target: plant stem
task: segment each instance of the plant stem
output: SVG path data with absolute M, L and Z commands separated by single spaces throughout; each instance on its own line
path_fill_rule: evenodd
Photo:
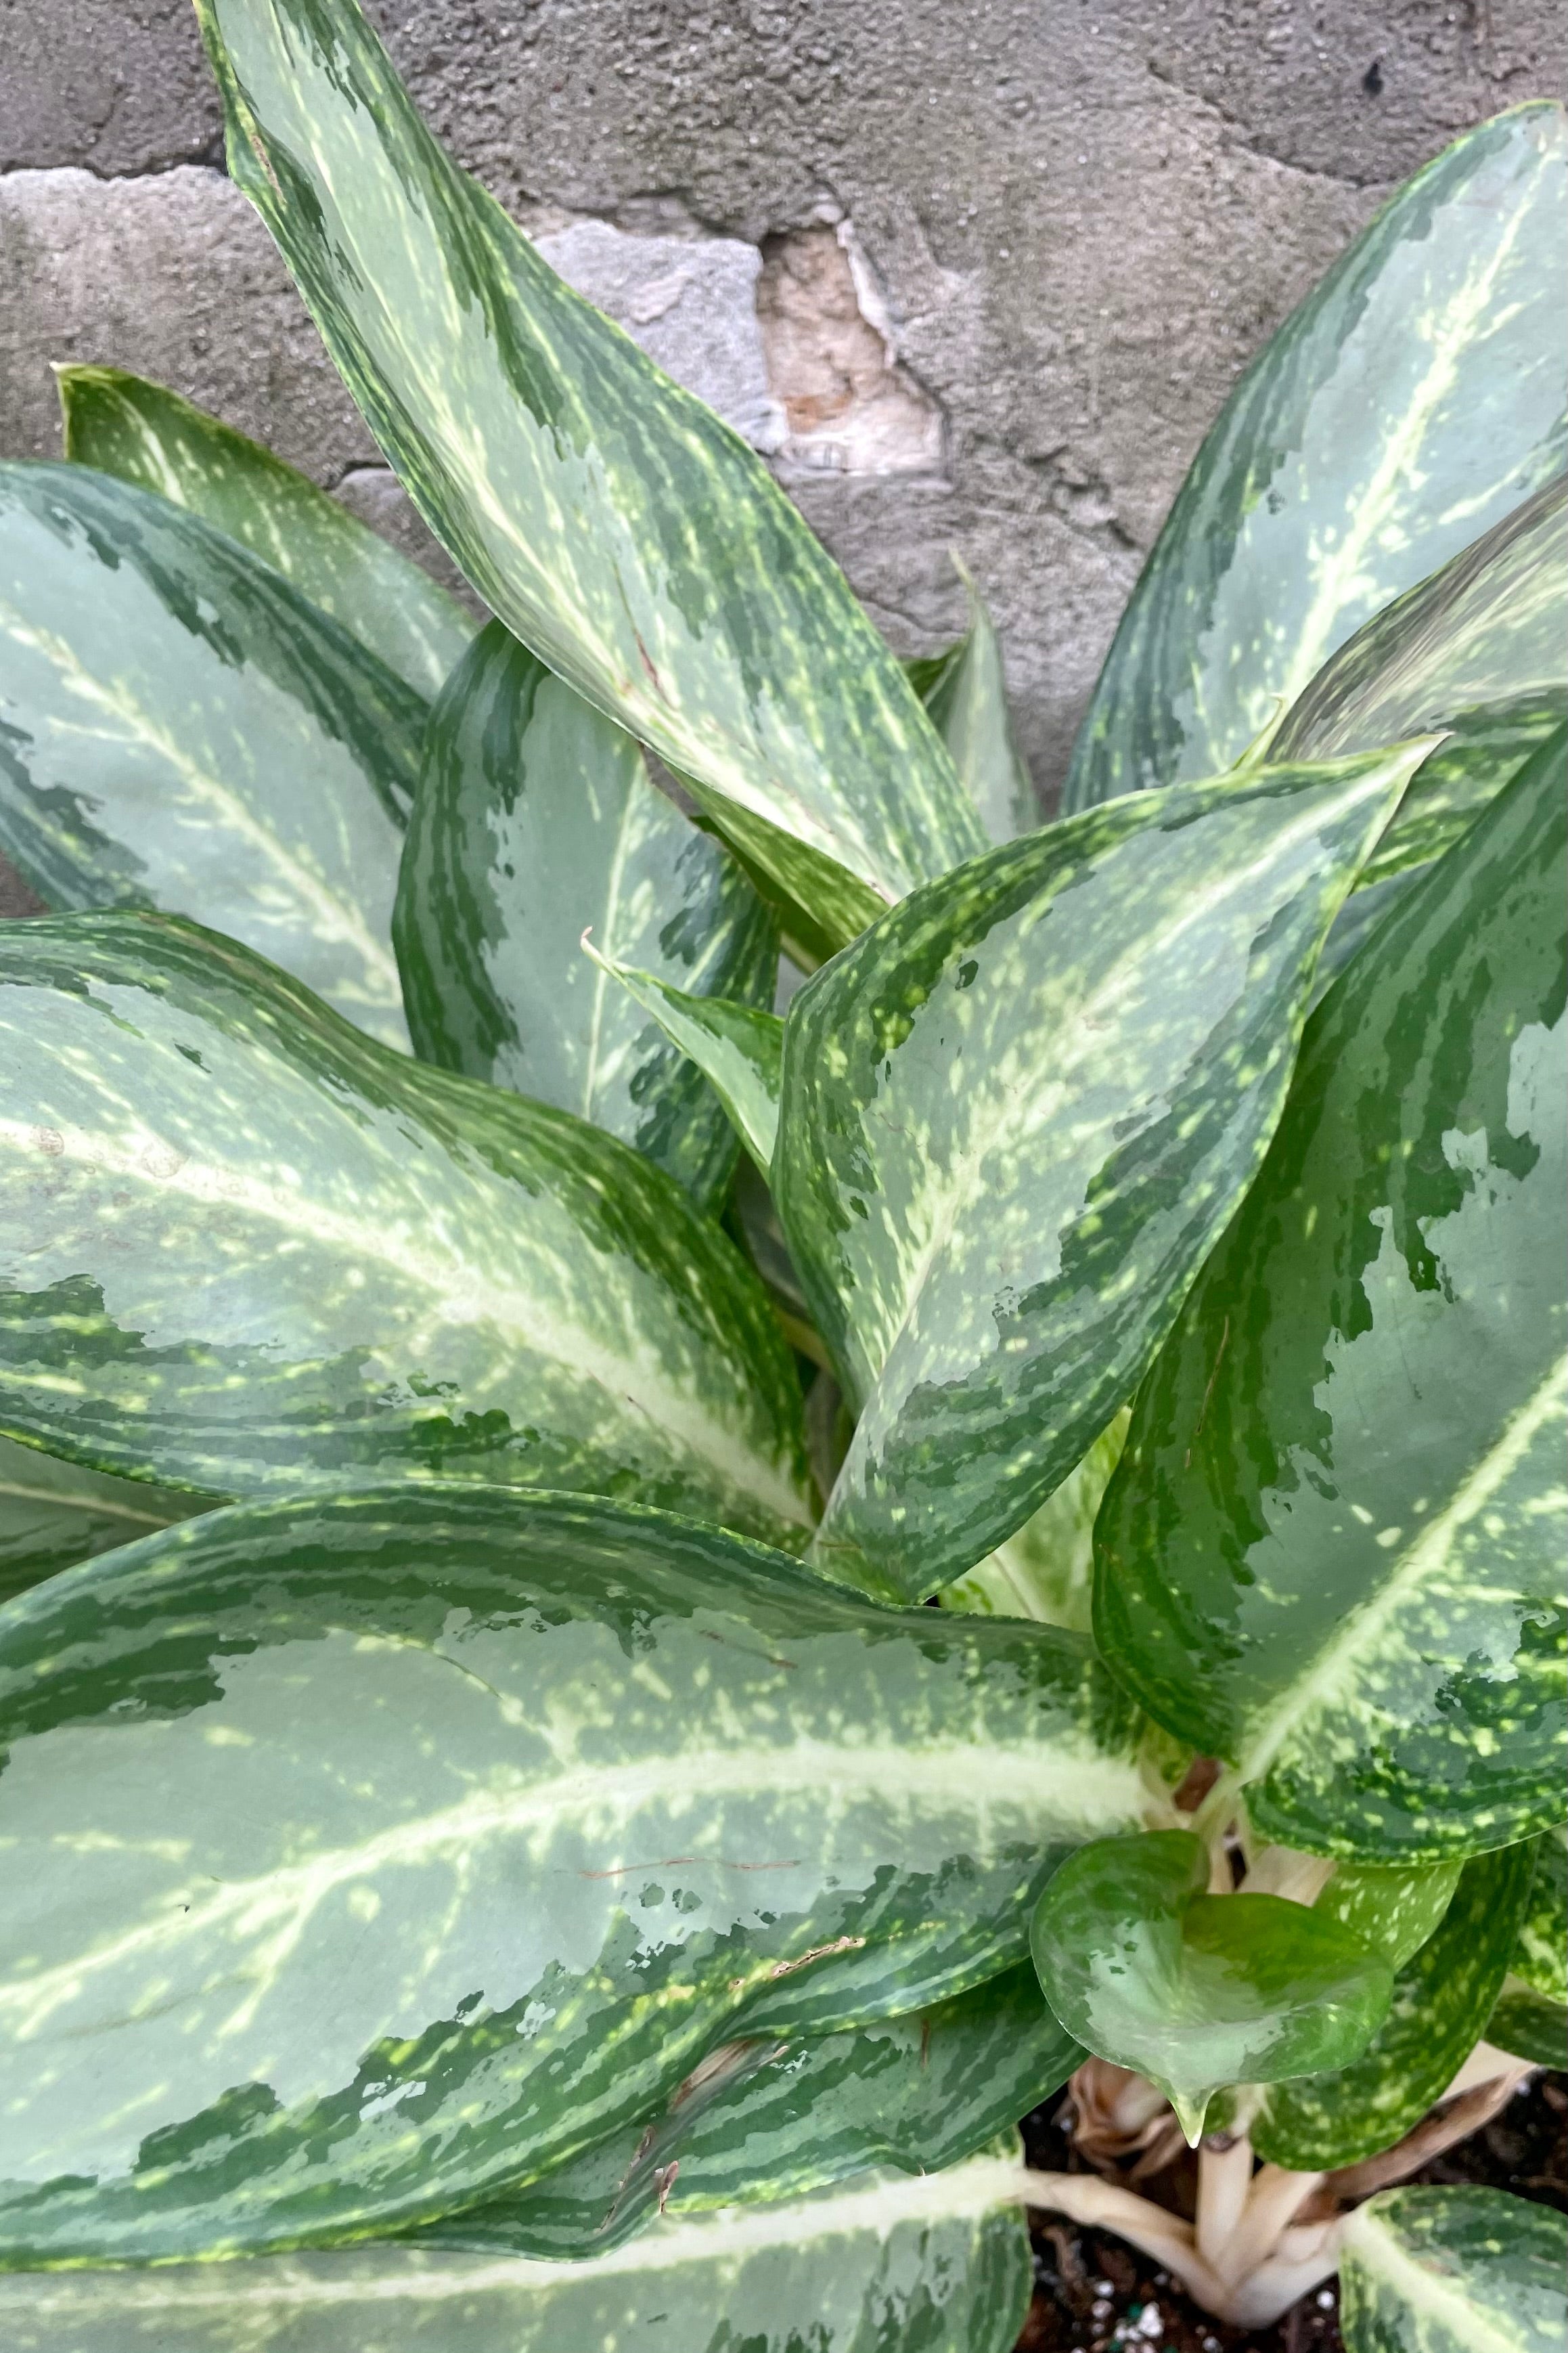
M 1200 2257 L 1220 2278 L 1230 2275 L 1227 2259 L 1247 2205 L 1253 2162 L 1251 2145 L 1246 2136 L 1215 2135 L 1204 2140 L 1199 2147 L 1195 2232 L 1195 2245 Z

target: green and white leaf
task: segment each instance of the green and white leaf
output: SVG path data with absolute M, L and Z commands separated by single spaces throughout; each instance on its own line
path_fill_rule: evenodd
M 98 1469 L 225 1497 L 447 1474 L 629 1494 L 798 1545 L 811 1519 L 796 1378 L 764 1295 L 726 1240 L 658 1169 L 584 1122 L 380 1049 L 241 948 L 169 918 L 107 915 L 0 927 L 0 1039 L 10 1082 L 0 1141 L 0 1429 Z
M 680 2353 L 1010 2353 L 1027 2307 L 1033 2280 L 1027 2234 L 1016 2206 L 1021 2169 L 1015 2157 L 988 2154 L 942 2174 L 864 2178 L 811 2200 L 664 2221 L 611 2254 L 577 2262 L 531 2261 L 504 2253 L 448 2251 L 384 2241 L 360 2247 L 236 2262 L 0 2274 L 0 2321 L 11 2353 L 123 2353 L 133 2340 L 173 2353 L 575 2353 L 640 2345 L 655 2328 Z
M 70 364 L 57 368 L 66 458 L 163 495 L 216 525 L 287 577 L 301 594 L 343 626 L 422 697 L 433 698 L 477 631 L 478 624 L 441 586 L 310 480 L 264 447 L 160 385 L 110 366 Z
M 739 2041 L 708 2055 L 672 2096 L 664 2114 L 644 2128 L 634 2124 L 521 2191 L 433 2224 L 420 2236 L 427 2242 L 563 2258 L 605 2252 L 665 2214 L 672 2216 L 799 2197 L 875 2168 L 933 2174 L 976 2154 L 1058 2089 L 1086 2054 L 1049 2011 L 1032 1966 L 1027 1963 L 931 2010 L 826 2036 Z
M 639 1149 L 708 1207 L 723 1195 L 737 1157 L 729 1119 L 699 1072 L 616 982 L 580 955 L 579 942 L 589 928 L 606 955 L 641 965 L 698 995 L 716 994 L 772 1007 L 778 940 L 771 919 L 727 849 L 691 824 L 650 781 L 640 747 L 493 622 L 468 650 L 437 704 L 401 870 L 394 930 L 413 1041 L 424 1059 L 574 1113 Z
M 1341 2242 L 1340 2324 L 1347 2353 L 1558 2353 L 1568 2333 L 1568 2220 L 1557 2210 L 1484 2186 L 1463 2185 L 1402 2187 L 1373 2197 L 1347 2218 Z
M 1089 1633 L 1092 1620 L 1092 1530 L 1100 1502 L 1123 1446 L 1131 1415 L 1125 1408 L 1115 1416 L 1081 1461 L 1025 1525 L 968 1574 L 942 1588 L 939 1599 L 945 1608 L 1031 1619 Z
M 1427 580 L 1374 617 L 1329 662 L 1284 719 L 1274 743 L 1274 758 L 1330 758 L 1439 729 L 1452 732 L 1418 775 L 1363 877 L 1363 888 L 1445 850 L 1568 714 L 1568 481 L 1560 475 Z
M 1354 2164 L 1394 2145 L 1440 2100 L 1486 2031 L 1529 1889 L 1531 1858 L 1526 1844 L 1474 1856 L 1467 1862 L 1441 1923 L 1396 1973 L 1390 2012 L 1359 2060 L 1342 2069 L 1270 2087 L 1250 2129 L 1254 2146 L 1265 2159 L 1298 2170 L 1328 2170 Z
M 826 2031 L 934 2004 L 1024 1959 L 1028 1914 L 1060 1846 L 1142 1818 L 1136 1719 L 1080 1639 L 1045 1629 L 883 1609 L 717 1530 L 602 1503 L 447 1483 L 214 1513 L 36 1588 L 0 1614 L 0 1698 L 9 1737 L 0 1810 L 8 1897 L 0 1923 L 0 2267 L 235 2253 L 411 2226 L 518 2186 L 659 2108 L 702 2056 L 725 2040 Z
M 61 1570 L 185 1517 L 202 1507 L 188 1495 L 102 1475 L 0 1436 L 0 1603 Z
M 1535 1862 L 1528 1905 L 1521 1926 L 1511 1968 L 1525 1983 L 1558 2002 L 1568 2002 L 1568 1833 L 1560 1824 L 1546 1831 L 1534 1843 Z
M 74 465 L 0 465 L 0 849 L 54 911 L 150 906 L 197 915 L 292 971 L 360 1027 L 389 1044 L 407 1044 L 389 930 L 404 821 L 415 787 L 426 707 L 389 670 L 272 571 L 210 525 L 152 494 Z
M 352 0 L 202 0 L 199 17 L 226 105 L 229 170 L 276 236 L 336 362 L 416 503 L 487 603 L 550 668 L 671 765 L 736 846 L 844 941 L 888 902 L 984 847 L 984 831 L 908 681 L 835 567 L 752 450 L 559 279 L 497 204 L 450 163 L 421 121 L 378 40 Z
M 1097 1522 L 1096 1631 L 1101 1649 L 1166 1729 L 1237 1768 L 1256 1829 L 1292 1847 L 1373 1862 L 1431 1862 L 1529 1836 L 1562 1817 L 1564 1306 L 1559 1244 L 1565 1148 L 1562 874 L 1565 827 L 1564 735 L 1558 734 L 1388 920 L 1314 1015 L 1272 1154 L 1140 1396 L 1127 1447 Z
M 1030 1947 L 1045 1994 L 1067 2031 L 1100 2056 L 1149 2078 L 1170 2099 L 1190 2145 L 1197 2145 L 1213 2094 L 1230 2084 L 1269 2083 L 1343 2063 L 1360 2052 L 1388 2011 L 1394 1975 L 1387 1960 L 1329 1915 L 1269 1894 L 1210 1894 L 1208 1849 L 1192 1831 L 1175 1831 L 1096 1841 L 1067 1857 L 1048 1883 L 1033 1916 Z
M 915 894 L 800 989 L 787 1017 L 774 1188 L 789 1249 L 858 1423 L 813 1556 L 826 1572 L 891 1596 L 917 1598 L 963 1574 L 1022 1525 L 1077 1464 L 1140 1379 L 1194 1274 L 1256 1171 L 1282 1104 L 1315 958 L 1329 923 L 1425 748 L 1420 743 L 1331 768 L 1274 769 L 1092 811 L 993 852 Z
M 582 943 L 603 973 L 621 985 L 637 1005 L 651 1015 L 664 1034 L 705 1076 L 762 1176 L 768 1176 L 776 1136 L 784 1024 L 771 1010 L 721 997 L 692 996 L 655 976 L 599 955 L 591 939 Z
M 1081 731 L 1063 797 L 1066 809 L 1226 768 L 1363 624 L 1497 522 L 1563 464 L 1568 312 L 1556 290 L 1557 262 L 1568 227 L 1568 122 L 1559 103 L 1521 105 L 1464 134 L 1401 188 L 1247 370 L 1202 448 L 1130 602 Z
M 1401 1968 L 1436 1932 L 1444 1918 L 1464 1867 L 1461 1858 L 1439 1863 L 1402 1868 L 1342 1862 L 1316 1900 L 1316 1911 L 1336 1920 L 1371 1947 L 1384 1953 L 1394 1968 Z
M 1568 2068 L 1568 1834 L 1558 1826 L 1533 1841 L 1534 1863 L 1529 1896 L 1510 1961 L 1510 1971 L 1487 2025 L 1485 2038 L 1505 2051 L 1558 2069 Z
M 1485 2041 L 1507 2053 L 1558 2071 L 1568 2069 L 1568 2005 L 1538 1992 L 1517 1976 L 1507 1977 L 1486 2025 Z
M 941 656 L 906 664 L 912 683 L 946 747 L 994 844 L 1005 842 L 1038 827 L 1039 810 L 1030 775 L 1016 743 L 999 640 L 986 607 L 966 568 L 959 565 L 970 609 L 970 627 L 964 637 Z

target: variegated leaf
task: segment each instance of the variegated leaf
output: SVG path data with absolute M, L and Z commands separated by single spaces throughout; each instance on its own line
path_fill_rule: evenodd
M 709 1208 L 725 1192 L 737 1155 L 730 1121 L 700 1073 L 614 979 L 578 953 L 585 929 L 607 955 L 644 965 L 686 989 L 772 1007 L 778 940 L 771 919 L 727 849 L 693 826 L 650 781 L 637 744 L 549 671 L 497 621 L 484 631 L 452 676 L 433 713 L 417 800 L 404 854 L 393 928 L 415 1047 L 427 1060 L 575 1113 L 638 1148 Z
M 1434 1864 L 1405 1867 L 1342 1862 L 1318 1897 L 1315 1909 L 1342 1924 L 1373 1948 L 1384 1952 L 1395 1968 L 1402 1968 L 1439 1928 L 1465 1866 L 1460 1859 Z
M 795 1376 L 763 1293 L 729 1244 L 664 1174 L 582 1121 L 378 1049 L 247 951 L 166 917 L 100 916 L 0 927 L 0 1027 L 9 1081 L 0 1142 L 0 1428 L 91 1465 L 225 1497 L 444 1472 L 635 1495 L 797 1544 L 810 1521 Z
M 1283 720 L 1270 751 L 1276 759 L 1331 758 L 1432 731 L 1452 731 L 1415 778 L 1363 878 L 1363 887 L 1446 849 L 1568 714 L 1568 477 L 1559 476 L 1425 582 L 1374 617 L 1330 661 Z
M 1568 2220 L 1558 2210 L 1468 2182 L 1450 2186 L 1408 2186 L 1384 2192 L 1356 2210 L 1345 2223 L 1341 2246 L 1340 2320 L 1346 2353 L 1559 2353 L 1568 2333 Z
M 1559 1247 L 1564 1145 L 1563 903 L 1565 737 L 1558 735 L 1398 908 L 1315 1014 L 1273 1152 L 1146 1384 L 1096 1528 L 1096 1634 L 1119 1672 L 1167 1730 L 1236 1767 L 1256 1827 L 1289 1846 L 1375 1862 L 1429 1862 L 1525 1837 L 1561 1817 L 1563 1765 L 1562 1441 L 1565 1314 Z
M 217 1512 L 49 1581 L 0 1614 L 0 1693 L 9 1740 L 0 1812 L 9 1894 L 0 1925 L 0 2261 L 16 2264 L 235 2253 L 421 2223 L 527 2180 L 660 2105 L 700 2058 L 724 2039 L 826 2030 L 933 2003 L 1022 1959 L 1028 1910 L 1062 1842 L 1138 1820 L 1146 1804 L 1132 1712 L 1079 1638 L 1048 1630 L 881 1609 L 714 1529 L 599 1502 L 446 1484 Z
M 73 465 L 0 465 L 0 847 L 46 903 L 58 911 L 146 905 L 198 915 L 288 967 L 361 1027 L 388 1044 L 407 1043 L 389 929 L 405 816 L 415 787 L 426 706 L 386 669 L 272 571 L 210 525 L 145 491 Z
M 1331 1916 L 1268 1894 L 1211 1894 L 1209 1850 L 1194 1833 L 1178 1829 L 1094 1841 L 1067 1858 L 1050 1879 L 1035 1911 L 1031 1951 L 1046 1998 L 1068 2031 L 1101 2058 L 1144 2075 L 1169 2097 L 1190 2145 L 1197 2145 L 1213 2094 L 1236 2084 L 1273 2084 L 1354 2059 L 1388 2012 L 1394 1974 L 1387 1960 Z
M 681 2353 L 1011 2353 L 1033 2284 L 1027 2234 L 1016 2205 L 1022 2170 L 1013 2156 L 985 2155 L 942 2174 L 862 2178 L 811 2200 L 665 2221 L 612 2254 L 574 2262 L 532 2261 L 505 2253 L 457 2252 L 384 2241 L 331 2252 L 142 2268 L 0 2274 L 0 2319 L 9 2353 L 126 2353 L 144 2346 L 163 2353 L 594 2353 L 644 2345 L 653 2329 Z
M 1051 2013 L 1028 1963 L 932 2009 L 826 2036 L 741 2039 L 707 2056 L 673 2094 L 664 2114 L 644 2128 L 635 2124 L 524 2189 L 429 2226 L 425 2241 L 561 2258 L 606 2252 L 664 2214 L 678 2215 L 798 2197 L 877 2167 L 928 2174 L 972 2157 L 1057 2090 L 1086 2054 Z
M 1135 1385 L 1262 1155 L 1284 1097 L 1314 959 L 1331 918 L 1426 747 L 1420 744 L 1333 768 L 1273 769 L 1089 813 L 991 853 L 914 895 L 802 988 L 786 1020 L 774 1187 L 789 1248 L 858 1422 L 813 1556 L 827 1572 L 881 1593 L 914 1599 L 963 1574 L 1025 1522 L 1077 1463 Z
M 226 108 L 229 169 L 270 227 L 356 399 L 421 511 L 495 613 L 561 677 L 670 763 L 740 849 L 840 941 L 853 936 L 879 907 L 983 847 L 983 829 L 907 681 L 835 567 L 752 451 L 559 279 L 496 204 L 452 164 L 431 137 L 353 0 L 201 0 L 199 16 Z
M 1560 2071 L 1568 2069 L 1568 2004 L 1538 1992 L 1522 1979 L 1511 1974 L 1506 1978 L 1485 2027 L 1485 2040 L 1508 2054 Z
M 942 737 L 994 843 L 1002 843 L 1038 826 L 1039 812 L 1031 777 L 1015 740 L 1000 645 L 987 609 L 966 569 L 960 565 L 970 607 L 970 628 L 944 655 L 906 664 L 911 681 Z
M 1559 1825 L 1542 1834 L 1534 1843 L 1535 1861 L 1530 1896 L 1510 1967 L 1524 1982 L 1559 2003 L 1568 2002 L 1568 1831 Z
M 944 1608 L 1026 1618 L 1089 1633 L 1092 1613 L 1092 1530 L 1103 1493 L 1121 1451 L 1130 1418 L 1125 1408 L 1115 1416 L 1080 1461 L 1027 1523 L 964 1577 L 943 1588 L 939 1598 Z
M 1362 2056 L 1346 2068 L 1270 2086 L 1250 2128 L 1255 2147 L 1266 2159 L 1297 2170 L 1328 2170 L 1359 2162 L 1398 2142 L 1441 2097 L 1487 2028 L 1528 1894 L 1533 1860 L 1528 1843 L 1470 1857 L 1437 1928 L 1397 1970 L 1391 2010 Z
M 101 1474 L 0 1436 L 0 1603 L 61 1570 L 188 1516 L 202 1507 L 191 1496 Z
M 1211 774 L 1228 765 L 1366 619 L 1443 565 L 1563 465 L 1568 315 L 1554 281 L 1568 220 L 1568 121 L 1558 103 L 1527 103 L 1468 132 L 1404 185 L 1247 370 L 1203 446 L 1133 594 L 1081 730 L 1063 799 L 1070 811 L 1131 790 Z
M 708 1081 L 760 1173 L 765 1178 L 770 1171 L 776 1135 L 784 1022 L 770 1010 L 720 997 L 697 997 L 675 987 L 655 975 L 599 955 L 591 940 L 583 943 L 605 976 L 618 983 Z
M 346 628 L 421 696 L 434 697 L 479 626 L 443 588 L 334 500 L 267 448 L 158 384 L 112 367 L 73 364 L 57 370 L 66 458 L 152 491 L 204 517 L 289 579 L 300 593 Z

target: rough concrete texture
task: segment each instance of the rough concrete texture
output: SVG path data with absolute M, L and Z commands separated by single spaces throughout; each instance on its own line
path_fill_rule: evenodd
M 1053 786 L 1118 612 L 1188 460 L 1243 364 L 1372 212 L 1382 193 L 1467 123 L 1554 85 L 1568 35 L 1568 0 L 379 0 L 374 15 L 435 127 L 591 293 L 762 446 L 900 650 L 931 647 L 961 624 L 950 550 L 962 554 L 993 602 L 1037 779 Z M 156 0 L 0 0 L 0 165 L 45 166 L 0 177 L 0 450 L 53 447 L 47 358 L 97 355 L 157 374 L 268 439 L 399 536 L 411 523 L 246 207 L 212 169 L 95 184 L 88 174 L 129 174 L 208 154 L 216 118 L 188 22 Z

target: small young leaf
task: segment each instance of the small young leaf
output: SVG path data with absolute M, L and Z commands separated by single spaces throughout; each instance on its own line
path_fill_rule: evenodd
M 392 2241 L 243 2262 L 0 2274 L 0 2334 L 19 2353 L 68 2346 L 73 2353 L 121 2353 L 136 2338 L 166 2353 L 598 2353 L 603 2347 L 639 2348 L 662 2334 L 673 2353 L 1011 2353 L 1028 2306 L 1032 2279 L 1028 2236 L 1017 2204 L 1022 2168 L 1014 2154 L 985 2154 L 945 2172 L 910 2177 L 863 2176 L 821 2195 L 749 2211 L 731 2211 L 668 2221 L 614 2254 L 579 2262 L 531 2261 L 488 2248 L 474 2253 Z
M 1486 2029 L 1528 1893 L 1532 1860 L 1528 1842 L 1473 1857 L 1466 1864 L 1442 1922 L 1397 1972 L 1389 2014 L 1359 2060 L 1339 2071 L 1271 2087 L 1252 2126 L 1253 2144 L 1265 2158 L 1297 2170 L 1326 2170 L 1359 2162 L 1399 2141 L 1442 2095 Z
M 1269 2083 L 1343 2063 L 1361 2052 L 1388 2010 L 1394 1974 L 1386 1960 L 1327 1915 L 1270 1894 L 1210 1895 L 1208 1850 L 1192 1832 L 1172 1831 L 1097 1841 L 1067 1858 L 1048 1883 L 1034 1915 L 1030 1946 L 1043 1989 L 1061 2024 L 1093 2052 L 1149 2077 L 1170 2098 L 1191 2145 L 1201 2137 L 1205 2109 L 1215 2090 L 1238 2083 Z
M 1255 1828 L 1287 1845 L 1366 1861 L 1433 1862 L 1530 1835 L 1561 1816 L 1563 1777 L 1562 1430 L 1564 1321 L 1560 1241 L 1564 1141 L 1563 871 L 1565 733 L 1558 734 L 1396 911 L 1315 1013 L 1273 1152 L 1140 1395 L 1127 1447 L 1096 1524 L 1096 1630 L 1103 1651 L 1166 1729 L 1239 1769 Z
M 1402 1868 L 1342 1862 L 1317 1899 L 1315 1910 L 1349 1929 L 1372 1949 L 1383 1952 L 1395 1969 L 1401 1968 L 1436 1932 L 1447 1912 L 1464 1866 L 1457 1858 L 1439 1864 Z
M 66 458 L 160 494 L 218 527 L 291 581 L 300 593 L 344 627 L 421 696 L 433 699 L 479 626 L 442 587 L 316 485 L 262 446 L 161 385 L 112 367 L 72 364 L 57 369 Z
M 750 448 L 560 280 L 496 203 L 450 163 L 423 123 L 353 0 L 200 0 L 198 16 L 225 103 L 229 170 L 273 232 L 354 396 L 419 509 L 493 611 L 560 676 L 670 764 L 739 849 L 844 941 L 875 911 L 984 847 L 984 831 L 906 678 L 828 557 Z
M 524 2183 L 660 2106 L 721 2041 L 826 2031 L 931 2005 L 1024 1960 L 1027 1918 L 1058 1847 L 1142 1819 L 1137 1720 L 1080 1640 L 1044 1629 L 884 1609 L 716 1529 L 604 1503 L 442 1482 L 216 1512 L 41 1585 L 0 1612 L 0 1833 L 8 1877 L 0 1920 L 0 2266 L 231 2254 L 423 2223 Z
M 973 2155 L 1059 2088 L 1086 2054 L 1048 2010 L 1033 1967 L 1026 1963 L 932 2009 L 827 2036 L 732 2042 L 702 2062 L 652 2124 L 635 2123 L 530 2187 L 433 2225 L 420 2236 L 428 2242 L 565 2258 L 606 2252 L 664 2213 L 675 2215 L 798 2197 L 878 2166 L 910 2173 L 934 2172 Z
M 1420 744 L 1331 767 L 1287 768 L 1124 800 L 994 850 L 913 895 L 801 988 L 787 1017 L 774 1190 L 790 1250 L 859 1424 L 820 1530 L 816 1557 L 826 1572 L 893 1597 L 917 1598 L 962 1575 L 1026 1521 L 1079 1461 L 1136 1384 L 1262 1156 L 1284 1098 L 1315 956 L 1331 920 L 1426 746 Z
M 1403 186 L 1247 370 L 1204 444 L 1130 602 L 1079 736 L 1063 798 L 1068 811 L 1135 789 L 1214 774 L 1237 759 L 1278 708 L 1300 695 L 1336 648 L 1391 599 L 1424 579 L 1561 467 L 1568 311 L 1552 289 L 1568 213 L 1568 121 L 1558 103 L 1522 105 L 1468 132 Z
M 1451 2186 L 1408 2186 L 1383 2192 L 1352 2212 L 1342 2242 L 1340 2320 L 1346 2353 L 1559 2353 L 1568 2333 L 1568 2219 L 1552 2208 L 1468 2182 Z
M 401 681 L 274 572 L 214 527 L 162 498 L 76 465 L 0 465 L 0 849 L 54 911 L 150 906 L 198 916 L 287 967 L 361 1027 L 390 1045 L 407 1043 L 397 972 L 388 934 L 404 824 L 415 787 L 427 708 Z
M 450 1474 L 633 1495 L 798 1546 L 812 1518 L 795 1373 L 763 1294 L 729 1243 L 662 1172 L 584 1122 L 377 1048 L 279 974 L 233 944 L 167 918 L 110 915 L 0 926 L 0 1028 L 11 1091 L 0 1145 L 0 1428 L 99 1468 L 223 1497 Z
M 1031 778 L 1015 741 L 999 642 L 986 607 L 966 570 L 960 566 L 970 607 L 971 626 L 964 637 L 943 656 L 906 666 L 913 685 L 948 750 L 993 843 L 1003 843 L 1038 827 L 1039 812 Z
M 0 1436 L 0 1605 L 32 1585 L 104 1551 L 134 1540 L 204 1508 L 189 1495 L 109 1477 Z
M 418 796 L 405 849 L 393 926 L 414 1045 L 426 1060 L 574 1113 L 638 1148 L 710 1208 L 725 1192 L 737 1155 L 729 1121 L 701 1075 L 578 945 L 587 928 L 606 956 L 645 966 L 682 988 L 772 1007 L 778 946 L 773 923 L 727 849 L 691 824 L 649 780 L 640 747 L 493 622 L 455 670 L 432 715 Z
M 657 1023 L 676 1047 L 704 1074 L 763 1177 L 769 1174 L 776 1133 L 784 1022 L 770 1011 L 720 997 L 695 997 L 651 975 L 599 955 L 592 940 L 584 935 L 583 945 L 606 976 L 612 976 Z

